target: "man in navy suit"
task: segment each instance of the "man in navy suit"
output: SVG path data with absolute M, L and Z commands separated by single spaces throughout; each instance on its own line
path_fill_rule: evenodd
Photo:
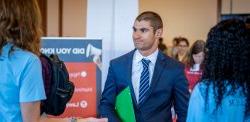
M 177 122 L 185 122 L 187 113 L 188 102 L 189 98 L 188 85 L 187 81 L 184 75 L 183 65 L 180 63 L 163 54 L 158 48 L 159 39 L 162 35 L 163 31 L 163 24 L 161 18 L 158 14 L 153 12 L 148 11 L 140 14 L 136 19 L 134 23 L 133 30 L 133 40 L 135 49 L 128 53 L 122 56 L 115 59 L 111 60 L 107 78 L 102 96 L 99 107 L 99 110 L 101 117 L 107 117 L 110 122 L 117 122 L 121 121 L 117 115 L 115 111 L 115 103 L 116 97 L 119 93 L 121 91 L 128 86 L 130 87 L 132 97 L 135 115 L 137 122 L 172 122 L 171 108 L 173 105 L 177 116 Z

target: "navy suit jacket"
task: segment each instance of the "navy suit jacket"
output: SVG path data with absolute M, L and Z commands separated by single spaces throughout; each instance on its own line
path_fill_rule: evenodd
M 188 84 L 184 74 L 184 66 L 180 63 L 169 57 L 164 55 L 163 53 L 159 51 L 156 62 L 149 91 L 147 93 L 143 102 L 139 104 L 137 104 L 135 96 L 131 79 L 132 79 L 131 73 L 132 71 L 132 63 L 133 57 L 135 50 L 115 59 L 111 60 L 107 78 L 102 96 L 99 107 L 99 114 L 103 117 L 107 117 L 110 122 L 119 122 L 120 120 L 115 111 L 115 100 L 118 93 L 122 90 L 128 86 L 130 87 L 133 103 L 136 120 L 138 122 L 172 122 L 171 108 L 172 104 L 178 117 L 177 118 L 177 122 L 186 122 L 187 111 L 189 98 Z

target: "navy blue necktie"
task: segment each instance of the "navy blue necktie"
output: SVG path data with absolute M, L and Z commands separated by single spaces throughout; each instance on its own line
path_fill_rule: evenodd
M 143 66 L 143 70 L 140 77 L 140 81 L 139 94 L 139 102 L 137 103 L 140 103 L 144 100 L 146 92 L 148 91 L 149 87 L 149 78 L 150 80 L 149 75 L 149 66 L 150 60 L 144 59 L 143 57 L 142 62 Z

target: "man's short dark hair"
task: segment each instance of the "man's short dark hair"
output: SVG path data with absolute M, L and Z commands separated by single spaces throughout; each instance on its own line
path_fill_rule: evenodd
M 146 11 L 137 16 L 136 20 L 138 21 L 142 21 L 142 20 L 146 21 L 150 21 L 152 28 L 153 26 L 154 32 L 158 29 L 164 28 L 163 27 L 163 23 L 161 18 L 160 15 L 154 12 L 150 11 Z

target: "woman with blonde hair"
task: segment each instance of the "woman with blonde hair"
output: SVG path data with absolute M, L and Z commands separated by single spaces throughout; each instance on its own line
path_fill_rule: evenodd
M 171 54 L 173 58 L 185 64 L 187 60 L 187 56 L 189 48 L 189 42 L 187 38 L 183 37 L 175 37 L 173 40 L 173 44 L 174 42 L 172 52 Z

